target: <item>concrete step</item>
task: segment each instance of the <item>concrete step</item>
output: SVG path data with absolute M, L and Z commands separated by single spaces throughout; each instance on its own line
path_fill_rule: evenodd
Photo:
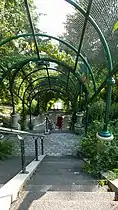
M 32 185 L 93 185 L 93 184 L 97 185 L 97 182 L 96 177 L 91 176 L 91 175 L 84 172 L 83 173 L 83 168 L 82 168 L 84 163 L 82 160 L 75 158 L 74 158 L 70 156 L 65 156 L 67 157 L 45 157 L 43 161 L 39 166 L 34 174 L 29 181 L 29 184 Z
M 97 185 L 97 180 L 92 179 L 88 180 L 87 177 L 83 178 L 83 176 L 79 175 L 81 176 L 67 175 L 69 176 L 60 175 L 54 176 L 56 175 L 48 175 L 48 176 L 45 174 L 40 174 L 39 177 L 36 173 L 36 176 L 32 177 L 29 181 L 29 184 L 32 185 L 65 185 L 63 186 L 68 185 Z
M 52 191 L 61 192 L 59 191 L 64 192 L 108 192 L 109 189 L 107 185 L 103 186 L 105 187 L 101 187 L 98 185 L 26 185 L 24 188 L 25 191 L 31 191 L 40 192 L 38 191 L 43 192 Z
M 58 200 L 54 201 L 56 200 L 51 201 L 49 200 L 43 200 L 37 199 L 39 200 L 34 200 L 27 206 L 22 203 L 20 207 L 16 208 L 19 210 L 27 210 L 25 209 L 32 210 L 64 210 L 117 210 L 118 208 L 118 204 L 115 202 L 103 202 L 105 201 L 99 202 L 97 201 L 95 202 L 87 200 L 71 201 L 63 201 L 63 202 Z
M 69 201 L 67 200 L 76 201 L 82 201 L 83 199 L 83 203 L 86 199 L 88 201 L 99 202 L 114 201 L 115 195 L 115 193 L 113 192 L 97 192 L 99 191 L 93 192 L 88 192 L 78 191 L 80 192 L 74 191 L 47 191 L 47 192 L 43 190 L 41 190 L 37 188 L 33 189 L 29 191 L 27 191 L 27 193 L 32 194 L 36 195 L 35 196 L 35 198 L 40 198 L 40 201 L 44 200 L 53 201 Z
M 40 210 L 68 210 L 118 210 L 118 202 L 115 202 L 114 199 L 115 193 L 111 192 L 83 192 L 67 191 L 63 192 L 61 191 L 55 192 L 51 191 L 47 191 L 46 187 L 42 189 L 41 191 L 40 186 L 29 186 L 21 192 L 17 201 L 13 203 L 10 210 Z

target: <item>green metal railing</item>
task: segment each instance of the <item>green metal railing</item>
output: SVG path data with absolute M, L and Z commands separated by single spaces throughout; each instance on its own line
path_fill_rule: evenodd
M 0 127 L 0 134 L 2 134 L 1 137 L 1 139 L 5 137 L 4 136 L 5 134 L 9 134 L 16 135 L 20 142 L 21 152 L 21 167 L 22 165 L 21 173 L 29 173 L 26 170 L 26 163 L 25 148 L 25 136 L 29 136 L 34 138 L 32 138 L 33 140 L 34 142 L 35 140 L 35 160 L 38 161 L 38 145 L 39 147 L 38 143 L 38 139 L 40 139 L 41 143 L 40 141 L 41 149 L 41 155 L 45 154 L 44 153 L 44 147 L 43 145 L 44 135 L 38 134 L 39 133 L 34 133 L 23 131 L 12 129 L 8 128 Z

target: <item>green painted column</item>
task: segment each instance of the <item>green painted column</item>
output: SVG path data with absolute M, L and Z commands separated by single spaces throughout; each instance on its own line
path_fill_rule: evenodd
M 86 104 L 85 105 L 86 109 L 85 122 L 85 136 L 87 136 L 88 127 L 89 115 L 89 109 L 90 105 L 88 103 L 88 99 L 89 95 L 87 91 L 85 94 L 85 100 Z
M 98 139 L 105 140 L 113 140 L 113 138 L 114 138 L 112 133 L 108 130 L 109 119 L 110 113 L 111 103 L 112 87 L 115 83 L 114 77 L 113 79 L 112 77 L 108 79 L 107 82 L 108 89 L 107 90 L 106 106 L 105 114 L 104 125 L 103 130 L 97 133 L 96 135 Z

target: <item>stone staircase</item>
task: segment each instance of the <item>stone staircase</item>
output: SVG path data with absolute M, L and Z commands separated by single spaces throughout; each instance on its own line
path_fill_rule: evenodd
M 11 210 L 118 210 L 118 202 L 114 201 L 115 193 L 108 191 L 108 186 L 100 187 L 96 178 L 89 175 L 84 172 L 82 168 L 83 166 L 83 161 L 74 157 L 48 157 L 47 155 L 41 163 L 34 174 L 28 182 L 21 192 L 17 201 L 11 206 Z

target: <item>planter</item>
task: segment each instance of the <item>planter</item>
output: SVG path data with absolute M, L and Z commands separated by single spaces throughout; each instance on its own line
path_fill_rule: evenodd
M 77 121 L 74 126 L 74 131 L 76 134 L 83 135 L 84 133 L 84 128 L 82 122 L 83 117 L 83 113 L 82 112 L 78 112 L 77 114 L 76 112 L 77 120 Z
M 15 129 L 19 129 L 20 126 L 18 122 L 18 116 L 15 112 L 14 114 L 11 114 L 11 127 Z

